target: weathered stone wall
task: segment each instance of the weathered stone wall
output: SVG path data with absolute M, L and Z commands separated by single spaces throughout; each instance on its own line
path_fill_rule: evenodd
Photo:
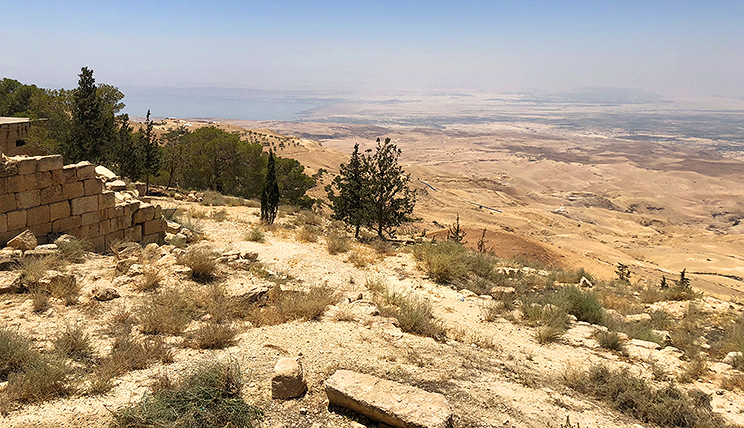
M 40 243 L 48 243 L 54 236 L 65 233 L 89 241 L 97 251 L 104 251 L 112 241 L 119 239 L 148 243 L 162 241 L 165 234 L 166 220 L 161 216 L 161 207 L 134 200 L 117 202 L 116 192 L 104 190 L 104 182 L 96 176 L 95 166 L 85 162 L 65 166 L 61 155 L 34 157 L 5 157 L 0 154 L 0 247 L 5 246 L 8 241 L 26 229 L 32 231 Z
M 28 135 L 28 131 L 30 124 L 29 119 L 25 118 L 0 118 L 0 152 L 10 156 L 11 155 L 15 155 L 22 154 L 26 147 L 23 145 L 19 145 Z

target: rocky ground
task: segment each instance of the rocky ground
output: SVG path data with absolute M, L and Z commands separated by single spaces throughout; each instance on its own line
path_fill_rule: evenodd
M 595 336 L 602 327 L 573 319 L 567 331 L 557 340 L 540 344 L 536 339 L 537 328 L 526 322 L 518 309 L 497 311 L 497 316 L 487 315 L 496 304 L 495 298 L 431 281 L 408 247 L 378 250 L 368 245 L 352 242 L 350 250 L 332 255 L 327 250 L 331 222 L 304 213 L 282 212 L 276 226 L 264 232 L 264 242 L 246 241 L 246 234 L 258 226 L 258 208 L 247 206 L 204 206 L 197 203 L 164 198 L 153 200 L 165 208 L 179 208 L 179 221 L 200 233 L 201 239 L 184 249 L 171 245 L 149 247 L 142 253 L 102 255 L 88 253 L 82 262 L 58 265 L 55 270 L 74 276 L 80 287 L 79 303 L 67 305 L 53 296 L 47 308 L 37 312 L 30 293 L 0 295 L 0 325 L 32 339 L 34 348 L 51 353 L 53 340 L 66 325 L 80 325 L 90 336 L 96 359 L 110 354 L 115 338 L 110 329 L 125 310 L 137 315 L 144 304 L 175 289 L 198 301 L 217 286 L 235 301 L 252 301 L 276 294 L 320 288 L 336 292 L 339 299 L 316 319 L 259 326 L 248 318 L 231 320 L 238 333 L 233 344 L 223 349 L 205 350 L 189 346 L 189 335 L 213 321 L 214 311 L 192 319 L 180 334 L 160 333 L 164 344 L 173 350 L 172 362 L 155 364 L 114 377 L 113 388 L 103 394 L 88 394 L 90 378 L 84 377 L 71 395 L 38 403 L 12 403 L 0 419 L 0 425 L 11 427 L 82 427 L 107 425 L 116 409 L 136 403 L 162 374 L 176 377 L 202 360 L 231 359 L 238 362 L 246 380 L 241 392 L 246 401 L 265 410 L 260 427 L 375 427 L 379 424 L 342 408 L 330 406 L 322 384 L 338 369 L 349 369 L 444 394 L 452 408 L 454 427 L 533 427 L 560 426 L 568 416 L 583 427 L 635 427 L 647 425 L 565 385 L 572 372 L 599 364 L 626 369 L 659 388 L 674 380 L 683 390 L 698 389 L 711 396 L 712 409 L 733 424 L 744 424 L 744 394 L 731 380 L 740 375 L 717 349 L 711 334 L 697 339 L 706 356 L 700 375 L 684 380 L 691 364 L 673 342 L 667 346 L 620 336 L 622 352 L 602 348 Z M 446 330 L 446 338 L 439 340 L 402 331 L 398 320 L 381 315 L 379 285 L 428 300 Z M 605 312 L 626 322 L 641 313 L 665 312 L 674 325 L 684 323 L 692 305 L 699 319 L 732 321 L 742 316 L 741 303 L 706 297 L 695 300 L 632 305 L 614 304 L 617 309 Z M 272 399 L 271 380 L 275 363 L 285 356 L 300 360 L 309 390 L 296 399 Z M 194 281 L 191 270 L 179 263 L 179 256 L 194 247 L 212 248 L 220 257 L 214 281 Z M 143 287 L 144 280 L 153 267 L 159 274 L 156 286 Z M 12 282 L 20 273 L 19 269 L 0 272 L 2 283 Z M 134 340 L 144 340 L 143 325 L 134 325 L 130 334 Z M 702 329 L 724 331 L 723 322 Z M 106 289 L 116 290 L 108 296 L 100 295 Z

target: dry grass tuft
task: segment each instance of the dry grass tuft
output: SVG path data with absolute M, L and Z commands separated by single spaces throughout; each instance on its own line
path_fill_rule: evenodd
M 139 280 L 134 283 L 134 288 L 139 291 L 148 291 L 156 289 L 160 284 L 163 279 L 162 269 L 158 266 L 150 264 L 143 268 L 143 274 Z
M 200 364 L 191 369 L 189 374 L 178 382 L 160 381 L 150 394 L 146 394 L 138 404 L 114 412 L 111 426 L 115 428 L 134 427 L 191 427 L 196 428 L 219 427 L 252 427 L 262 414 L 261 410 L 246 403 L 241 396 L 242 378 L 240 367 L 235 363 L 208 362 Z
M 66 237 L 63 239 L 59 239 L 55 241 L 58 250 L 57 254 L 61 259 L 71 263 L 81 263 L 85 261 L 85 254 L 93 250 L 93 248 L 90 242 L 73 237 Z
M 214 279 L 217 270 L 216 255 L 212 249 L 207 247 L 193 247 L 188 250 L 177 259 L 179 264 L 187 266 L 192 269 L 192 276 L 196 281 L 203 282 L 208 282 Z
M 368 266 L 375 261 L 375 256 L 368 253 L 366 251 L 355 249 L 349 255 L 347 261 L 353 264 L 357 268 L 363 268 Z
M 376 299 L 379 303 L 380 311 L 381 315 L 390 317 L 394 317 L 398 320 L 401 330 L 411 333 L 434 338 L 435 340 L 442 341 L 446 338 L 447 331 L 443 323 L 434 316 L 433 311 L 433 307 L 429 301 L 411 293 L 401 292 L 385 287 L 382 293 L 376 294 Z
M 195 311 L 193 299 L 184 292 L 175 290 L 167 290 L 155 296 L 138 308 L 136 318 L 140 326 L 140 331 L 145 334 L 161 334 L 180 335 L 191 321 L 191 314 Z
M 319 230 L 316 226 L 305 224 L 296 232 L 296 239 L 297 239 L 303 242 L 317 242 L 319 235 Z
M 339 299 L 338 295 L 330 288 L 322 286 L 312 288 L 308 291 L 282 291 L 280 286 L 276 286 L 270 294 L 269 302 L 264 306 L 257 304 L 246 314 L 246 319 L 256 326 L 275 325 L 295 320 L 309 321 L 318 317 L 330 306 L 337 303 Z
M 237 342 L 235 338 L 239 330 L 230 325 L 221 324 L 210 322 L 189 334 L 186 342 L 187 346 L 197 349 L 222 349 L 233 345 Z
M 341 253 L 345 253 L 350 250 L 351 246 L 349 239 L 345 236 L 333 233 L 327 236 L 326 241 L 327 250 L 329 254 L 333 255 Z
M 244 236 L 244 240 L 251 242 L 257 242 L 261 243 L 265 242 L 265 234 L 263 230 L 259 227 L 253 227 L 250 231 L 246 232 Z
M 78 325 L 67 324 L 65 328 L 53 341 L 54 350 L 58 354 L 64 357 L 68 357 L 77 361 L 92 361 L 95 355 L 90 336 Z

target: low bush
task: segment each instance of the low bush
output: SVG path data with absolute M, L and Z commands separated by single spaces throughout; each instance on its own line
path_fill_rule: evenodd
M 333 255 L 350 251 L 351 245 L 348 238 L 344 236 L 336 234 L 332 234 L 326 237 L 326 244 L 328 253 Z
M 8 382 L 5 392 L 10 400 L 24 403 L 45 401 L 60 396 L 65 396 L 73 392 L 74 388 L 71 383 L 71 369 L 63 360 L 47 355 L 38 354 L 37 357 L 31 359 L 24 364 L 20 371 L 13 372 L 8 375 Z
M 221 210 L 216 210 L 212 211 L 211 216 L 212 219 L 218 222 L 222 222 L 226 220 L 227 220 L 228 214 L 227 216 L 227 211 L 224 209 L 219 209 Z
M 469 266 L 470 258 L 469 250 L 460 244 L 452 241 L 444 241 L 435 243 L 424 243 L 415 246 L 413 250 L 414 257 L 416 258 L 432 280 L 439 283 L 448 283 L 465 278 L 470 272 Z
M 712 411 L 710 396 L 697 390 L 686 393 L 671 383 L 659 389 L 654 389 L 643 379 L 634 375 L 628 369 L 614 370 L 598 364 L 585 372 L 569 372 L 564 379 L 568 386 L 580 392 L 605 401 L 615 409 L 636 418 L 644 423 L 655 424 L 662 427 L 697 428 L 722 428 L 726 426 L 722 417 Z
M 94 356 L 94 352 L 90 337 L 80 326 L 68 324 L 62 332 L 53 340 L 53 344 L 55 352 L 64 357 L 68 357 L 77 361 L 91 361 Z
M 208 282 L 214 279 L 217 270 L 216 255 L 211 248 L 203 247 L 194 247 L 189 249 L 177 259 L 178 263 L 186 266 L 192 269 L 192 278 L 197 281 L 202 282 Z
M 602 348 L 619 352 L 623 352 L 623 347 L 619 336 L 616 332 L 597 330 L 594 336 L 597 341 Z
M 246 403 L 241 397 L 242 381 L 240 367 L 235 363 L 221 363 L 217 362 L 198 365 L 178 383 L 160 382 L 159 388 L 145 395 L 139 404 L 118 410 L 113 415 L 112 428 L 137 427 L 191 427 L 195 428 L 220 427 L 251 427 L 263 415 L 260 409 Z
M 195 303 L 185 292 L 173 290 L 168 290 L 155 296 L 138 308 L 136 318 L 140 326 L 140 331 L 145 334 L 166 334 L 177 335 L 181 334 L 191 320 L 191 315 L 196 311 L 194 307 Z
M 265 234 L 260 227 L 255 227 L 244 234 L 244 240 L 252 242 L 257 242 L 261 243 L 265 242 Z
M 6 381 L 9 374 L 21 371 L 23 367 L 31 363 L 39 358 L 39 353 L 31 349 L 31 341 L 25 337 L 14 331 L 4 328 L 0 328 L 0 381 Z
M 582 290 L 575 286 L 571 286 L 559 289 L 555 296 L 554 304 L 562 307 L 570 314 L 575 316 L 578 320 L 594 324 L 601 324 L 604 318 L 604 312 L 602 306 L 597 299 L 590 293 Z
M 297 239 L 304 242 L 316 242 L 319 237 L 319 231 L 316 226 L 305 224 L 297 231 L 296 236 Z
M 139 291 L 148 291 L 156 289 L 160 284 L 163 278 L 162 269 L 158 266 L 150 264 L 143 268 L 143 274 L 134 284 L 134 288 Z
M 436 340 L 441 341 L 446 338 L 446 329 L 443 323 L 434 316 L 433 312 L 433 308 L 430 302 L 422 298 L 411 293 L 399 292 L 385 287 L 379 298 L 381 299 L 380 311 L 383 316 L 390 316 L 394 317 L 398 320 L 401 330 L 411 333 L 434 338 Z
M 357 250 L 352 250 L 347 259 L 348 262 L 353 264 L 357 268 L 363 268 L 368 266 L 374 262 L 375 258 L 374 256 L 363 251 Z
M 270 294 L 269 302 L 265 306 L 255 305 L 246 317 L 252 323 L 258 326 L 275 325 L 295 320 L 301 320 L 308 321 L 316 318 L 324 312 L 331 305 L 338 303 L 339 297 L 333 290 L 327 287 L 315 287 L 307 291 L 282 291 L 280 286 L 276 286 Z
M 57 254 L 61 259 L 71 263 L 80 263 L 84 262 L 86 253 L 92 251 L 93 249 L 92 245 L 87 241 L 72 237 L 68 235 L 56 240 L 55 243 L 58 249 Z
M 374 239 L 369 242 L 369 246 L 378 254 L 384 256 L 395 254 L 395 247 L 389 241 L 382 239 Z
M 186 342 L 187 346 L 197 349 L 222 349 L 236 344 L 235 336 L 239 333 L 237 329 L 230 325 L 214 323 L 208 323 L 189 334 Z

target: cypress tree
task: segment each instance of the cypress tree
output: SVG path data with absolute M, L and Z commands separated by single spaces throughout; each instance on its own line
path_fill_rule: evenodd
M 141 142 L 141 154 L 142 172 L 145 176 L 146 186 L 146 195 L 149 190 L 150 178 L 158 172 L 160 168 L 161 158 L 161 152 L 158 142 L 153 133 L 153 123 L 150 118 L 150 110 L 148 110 L 145 123 L 145 127 Z
M 93 74 L 93 70 L 83 67 L 79 76 L 79 86 L 73 93 L 72 112 L 72 132 L 69 140 L 64 143 L 64 156 L 74 162 L 85 160 L 95 163 L 100 162 L 106 141 L 106 132 L 102 105 L 98 96 Z
M 369 180 L 365 165 L 364 156 L 359 154 L 359 144 L 355 144 L 353 152 L 349 163 L 340 165 L 340 174 L 335 177 L 332 184 L 325 186 L 330 202 L 333 218 L 342 221 L 355 228 L 355 238 L 359 237 L 360 227 L 364 225 L 368 217 L 369 203 Z M 338 190 L 338 194 L 334 193 L 333 186 Z
M 371 224 L 376 230 L 379 238 L 384 239 L 383 233 L 407 220 L 415 205 L 415 192 L 409 188 L 410 175 L 406 174 L 398 163 L 401 150 L 387 138 L 382 143 L 378 137 L 376 151 L 372 156 L 367 158 L 367 167 L 370 177 L 370 206 Z
M 261 196 L 261 220 L 263 223 L 268 225 L 273 224 L 277 214 L 280 196 L 278 184 L 276 178 L 275 163 L 273 151 L 270 150 L 267 168 L 267 172 Z

